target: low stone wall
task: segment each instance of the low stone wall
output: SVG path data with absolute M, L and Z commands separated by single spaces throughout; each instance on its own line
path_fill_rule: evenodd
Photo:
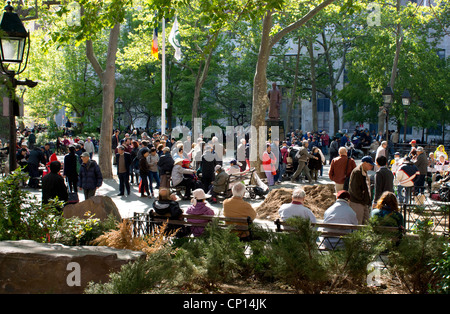
M 145 253 L 98 246 L 80 246 L 74 247 L 55 244 L 38 243 L 30 240 L 22 240 L 18 241 L 0 241 L 0 294 L 8 293 L 23 294 L 31 293 L 36 294 L 68 294 L 79 294 L 83 292 L 89 282 L 107 282 L 109 273 L 120 270 L 121 266 L 132 261 L 145 257 Z

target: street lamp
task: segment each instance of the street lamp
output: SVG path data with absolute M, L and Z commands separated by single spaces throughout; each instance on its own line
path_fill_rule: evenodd
M 118 125 L 119 123 L 118 127 L 120 131 L 120 126 L 122 110 L 123 106 L 123 100 L 119 97 L 118 97 L 115 102 L 116 103 L 118 118 Z
M 405 114 L 404 123 L 404 143 L 406 143 L 407 125 L 407 116 L 408 108 L 410 105 L 411 101 L 411 97 L 409 91 L 406 89 L 405 89 L 402 95 L 402 102 L 404 109 L 404 116 Z
M 38 83 L 27 79 L 24 81 L 19 81 L 15 79 L 15 75 L 22 73 L 25 69 L 27 65 L 30 46 L 30 40 L 29 33 L 25 28 L 22 22 L 17 14 L 13 12 L 13 8 L 8 1 L 0 21 L 0 71 L 4 77 L 2 81 L 6 86 L 8 94 L 9 103 L 3 103 L 9 107 L 9 143 L 9 170 L 11 174 L 16 169 L 16 130 L 15 115 L 19 116 L 18 104 L 15 93 L 16 87 L 20 85 L 31 87 L 35 87 Z M 11 64 L 18 64 L 17 69 L 13 70 L 10 69 Z M 25 57 L 25 62 L 23 62 Z
M 388 85 L 384 90 L 382 94 L 383 100 L 383 107 L 385 111 L 386 123 L 385 121 L 386 127 L 386 142 L 389 142 L 388 123 L 389 117 L 388 119 L 390 107 L 393 100 L 393 95 L 394 95 L 391 87 Z
M 241 104 L 239 108 L 240 118 L 241 116 L 242 122 L 242 126 L 244 123 L 245 115 L 246 107 L 244 103 L 241 103 Z

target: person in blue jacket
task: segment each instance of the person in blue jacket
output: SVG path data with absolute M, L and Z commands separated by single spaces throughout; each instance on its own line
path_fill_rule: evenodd
M 79 188 L 84 191 L 85 199 L 86 200 L 95 195 L 96 191 L 103 183 L 103 179 L 101 171 L 99 166 L 95 160 L 91 160 L 89 153 L 85 152 L 81 154 L 82 164 L 80 168 L 78 184 Z

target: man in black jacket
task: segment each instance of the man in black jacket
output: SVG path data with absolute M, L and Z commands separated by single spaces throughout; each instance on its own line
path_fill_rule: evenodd
M 30 187 L 34 188 L 38 188 L 39 184 L 38 178 L 40 175 L 39 171 L 39 167 L 41 164 L 45 164 L 45 158 L 43 153 L 40 147 L 35 147 L 30 153 L 28 160 L 27 158 L 28 169 L 30 177 L 28 184 Z
M 170 148 L 166 146 L 163 150 L 163 153 L 160 158 L 158 162 L 158 164 L 160 175 L 160 187 L 170 188 L 170 180 L 172 169 L 174 164 L 174 160 L 171 155 L 170 152 Z
M 425 179 L 425 178 L 427 174 L 428 160 L 423 148 L 423 147 L 418 146 L 420 147 L 417 147 L 417 154 L 415 159 L 414 164 L 418 169 L 420 174 L 418 175 L 416 180 L 414 181 L 415 189 L 415 194 L 424 193 Z
M 42 180 L 42 204 L 46 204 L 49 203 L 49 200 L 58 197 L 58 200 L 68 202 L 68 194 L 64 179 L 59 173 L 61 169 L 61 163 L 58 161 L 54 161 L 50 163 L 50 173 L 44 176 Z M 62 207 L 57 209 L 62 210 Z
M 383 192 L 387 191 L 394 192 L 394 188 L 393 184 L 394 178 L 392 171 L 387 168 L 387 158 L 381 154 L 376 160 L 376 163 L 378 167 L 375 174 L 374 181 L 375 190 L 373 202 L 375 206 Z
M 120 145 L 116 148 L 118 148 L 118 153 L 116 154 L 116 158 L 117 172 L 119 180 L 119 192 L 118 196 L 124 196 L 124 191 L 126 186 L 127 191 L 127 195 L 131 195 L 130 194 L 129 172 L 131 164 L 131 157 L 130 153 L 126 152 L 124 146 Z

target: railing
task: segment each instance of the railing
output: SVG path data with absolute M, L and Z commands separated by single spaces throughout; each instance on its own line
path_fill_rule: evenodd
M 404 227 L 407 232 L 413 232 L 419 228 L 423 224 L 427 222 L 431 224 L 431 229 L 433 233 L 443 235 L 449 235 L 450 229 L 450 201 L 435 200 L 432 195 L 437 191 L 431 191 L 427 185 L 422 187 L 414 187 L 406 188 L 403 193 L 399 198 L 399 201 L 404 220 Z M 396 191 L 398 196 L 402 191 Z M 422 193 L 416 193 L 419 189 Z

